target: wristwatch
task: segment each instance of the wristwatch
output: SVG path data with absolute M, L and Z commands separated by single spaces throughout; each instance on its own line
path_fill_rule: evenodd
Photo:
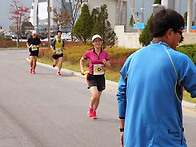
M 119 128 L 120 130 L 120 132 L 124 132 L 124 128 Z

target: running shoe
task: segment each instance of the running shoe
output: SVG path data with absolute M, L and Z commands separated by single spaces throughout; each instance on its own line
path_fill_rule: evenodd
M 31 68 L 29 72 L 32 73 L 32 69 Z
M 90 117 L 92 117 L 93 113 L 93 108 L 89 108 L 88 115 Z
M 57 75 L 61 75 L 61 74 L 58 70 Z
M 92 119 L 97 119 L 96 112 L 97 111 L 93 111 L 92 115 Z
M 57 66 L 53 64 L 52 66 L 54 67 Z
M 35 70 L 32 70 L 32 73 L 35 74 L 36 74 Z

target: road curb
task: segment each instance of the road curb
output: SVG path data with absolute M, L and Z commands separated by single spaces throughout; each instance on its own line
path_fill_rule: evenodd
M 85 78 L 87 77 L 80 74 L 82 73 L 77 72 L 62 68 L 61 71 L 68 73 L 72 75 L 84 78 Z M 185 101 L 182 101 L 182 105 L 189 108 L 194 109 L 196 110 L 196 104 Z M 37 61 L 37 65 L 43 66 L 54 70 L 54 69 L 57 70 L 58 68 L 59 67 L 54 67 L 51 65 L 46 64 L 38 62 Z M 117 86 L 119 85 L 117 84 L 119 83 L 108 80 L 106 80 L 106 84 L 114 86 L 118 87 Z M 29 62 L 29 58 L 25 58 L 27 59 L 25 60 Z
M 82 73 L 77 72 L 62 68 L 61 71 L 64 72 L 68 73 L 72 75 L 84 78 L 85 78 L 87 77 L 80 74 Z M 38 65 L 49 68 L 55 70 L 59 69 L 57 68 L 59 67 L 54 67 L 51 65 L 46 64 L 39 62 L 37 62 L 37 66 Z M 106 84 L 108 84 L 114 86 L 118 86 L 118 83 L 117 82 L 109 81 L 111 80 L 106 80 Z M 25 60 L 29 62 L 29 58 L 25 58 L 27 59 Z
M 189 108 L 194 109 L 196 110 L 196 104 L 185 101 L 182 101 L 182 105 Z

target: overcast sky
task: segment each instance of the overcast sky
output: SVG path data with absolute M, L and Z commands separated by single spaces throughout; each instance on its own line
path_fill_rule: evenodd
M 12 5 L 13 0 L 0 0 L 1 1 L 0 6 L 0 26 L 1 26 L 8 31 L 9 27 L 13 22 L 14 21 L 9 20 L 9 18 L 11 15 L 9 14 L 10 8 L 11 3 Z M 154 1 L 155 0 L 144 0 L 144 5 L 145 9 L 143 10 L 145 11 L 144 15 L 145 21 L 148 19 L 152 12 L 152 5 Z M 142 0 L 135 0 L 135 11 L 141 11 L 142 4 Z M 189 0 L 181 0 L 182 6 L 181 10 L 181 14 L 183 15 L 187 8 L 187 1 Z M 28 7 L 30 8 L 32 4 L 32 0 L 16 0 L 19 1 L 26 7 Z M 179 11 L 179 6 L 180 0 L 176 0 L 175 4 L 176 10 L 177 11 Z M 129 0 L 132 2 L 133 2 L 133 0 Z M 130 15 L 130 13 L 127 14 Z M 141 17 L 140 15 L 139 17 Z M 129 11 L 129 8 L 128 9 Z
M 11 25 L 13 21 L 11 20 L 9 20 L 9 19 L 11 15 L 9 14 L 10 8 L 10 6 L 13 2 L 13 0 L 0 0 L 1 1 L 0 8 L 0 27 L 1 25 L 4 29 L 8 30 L 9 26 Z M 32 2 L 32 0 L 16 0 L 19 1 L 26 7 L 29 7 L 30 9 Z

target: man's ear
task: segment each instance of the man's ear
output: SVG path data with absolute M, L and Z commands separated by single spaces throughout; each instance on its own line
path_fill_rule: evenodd
M 172 40 L 173 38 L 173 32 L 174 34 L 173 28 L 172 30 L 171 28 L 167 30 L 165 34 L 165 36 L 168 40 Z

